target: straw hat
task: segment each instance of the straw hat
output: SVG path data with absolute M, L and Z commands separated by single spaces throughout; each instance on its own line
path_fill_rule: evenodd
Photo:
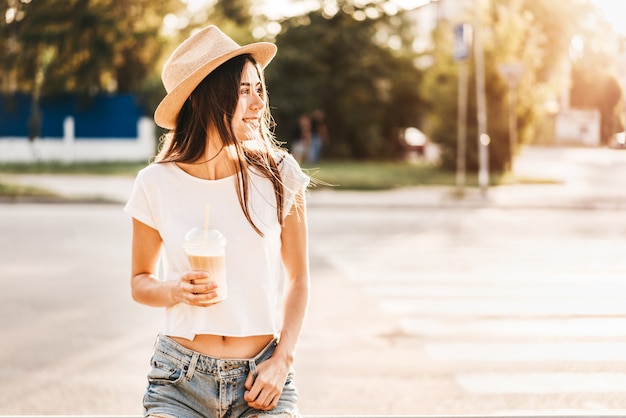
M 168 59 L 163 67 L 162 78 L 167 94 L 156 109 L 154 116 L 155 122 L 163 128 L 174 129 L 177 116 L 184 103 L 192 92 L 205 77 L 219 66 L 235 56 L 246 54 L 251 54 L 255 61 L 264 68 L 276 54 L 277 48 L 274 44 L 266 42 L 253 43 L 245 46 L 240 46 L 215 26 L 208 26 L 190 37 L 181 44 L 177 48 Z

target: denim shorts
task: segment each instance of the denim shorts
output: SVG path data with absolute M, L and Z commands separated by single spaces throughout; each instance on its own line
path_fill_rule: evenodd
M 261 362 L 270 358 L 277 344 L 275 339 L 255 357 L 250 359 L 221 359 L 205 355 L 186 348 L 164 335 L 159 335 L 155 343 L 150 372 L 148 374 L 148 385 L 143 401 L 145 417 L 152 415 L 181 418 L 241 418 L 264 417 L 280 415 L 292 417 L 300 417 L 297 408 L 298 395 L 293 379 L 293 370 L 289 373 L 277 406 L 272 411 L 262 411 L 249 407 L 244 398 L 244 383 L 250 371 L 256 374 L 256 366 Z

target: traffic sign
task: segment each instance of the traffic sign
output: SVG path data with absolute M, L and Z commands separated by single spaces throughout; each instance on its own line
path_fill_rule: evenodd
M 468 59 L 471 53 L 472 47 L 473 30 L 471 25 L 467 23 L 459 23 L 454 26 L 454 36 L 453 57 L 458 61 L 464 61 Z

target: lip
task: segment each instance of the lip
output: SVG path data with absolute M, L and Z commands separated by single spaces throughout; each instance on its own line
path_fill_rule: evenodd
M 260 118 L 258 117 L 253 117 L 249 118 L 244 118 L 241 120 L 249 126 L 256 129 L 260 127 Z

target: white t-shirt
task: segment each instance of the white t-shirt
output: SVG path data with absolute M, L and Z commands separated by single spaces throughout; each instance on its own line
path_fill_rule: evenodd
M 163 241 L 162 257 L 164 274 L 159 280 L 178 280 L 182 274 L 190 269 L 183 247 L 184 236 L 192 227 L 203 227 L 206 203 L 210 204 L 210 228 L 219 230 L 226 237 L 226 272 L 228 288 L 228 299 L 203 308 L 181 303 L 165 309 L 165 322 L 161 332 L 166 335 L 193 339 L 196 334 L 210 334 L 228 336 L 277 335 L 282 324 L 283 280 L 283 266 L 281 258 L 281 225 L 277 218 L 276 201 L 272 183 L 253 169 L 249 169 L 249 210 L 254 224 L 265 234 L 261 237 L 252 227 L 243 213 L 236 192 L 236 175 L 216 180 L 206 180 L 191 176 L 173 163 L 155 163 L 140 171 L 135 181 L 134 189 L 124 211 L 141 222 L 157 230 Z M 283 217 L 288 214 L 297 194 L 308 185 L 310 178 L 304 174 L 293 157 L 287 154 L 278 165 L 284 187 L 284 202 Z

